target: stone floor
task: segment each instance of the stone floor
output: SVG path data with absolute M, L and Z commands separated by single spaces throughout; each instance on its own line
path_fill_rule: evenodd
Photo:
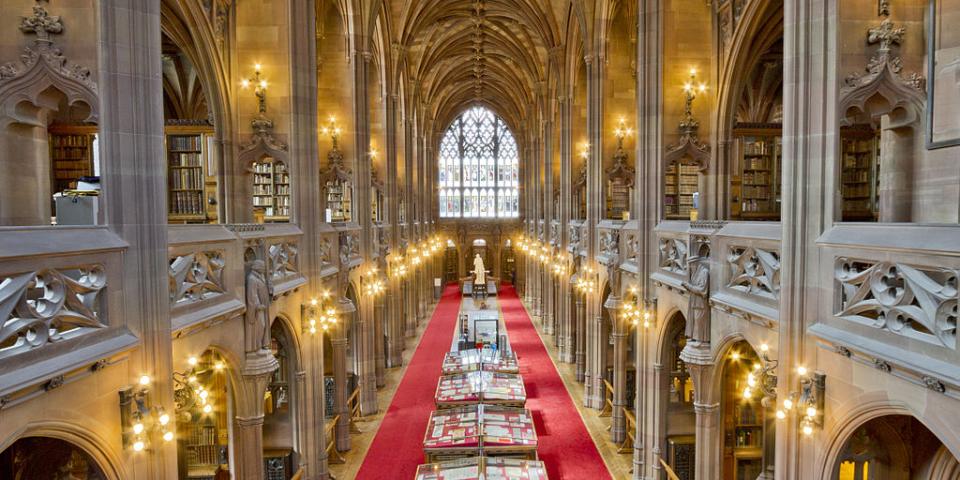
M 553 336 L 544 334 L 538 319 L 534 318 L 534 324 L 562 378 L 582 417 L 586 426 L 613 478 L 620 480 L 631 479 L 632 455 L 617 453 L 617 445 L 610 441 L 607 429 L 611 419 L 598 417 L 598 411 L 582 406 L 584 386 L 575 380 L 575 365 L 560 363 Z M 347 463 L 329 466 L 331 475 L 338 480 L 346 480 L 353 479 L 358 471 L 383 418 L 383 413 L 390 404 L 428 322 L 424 321 L 418 328 L 415 337 L 406 339 L 403 367 L 386 370 L 386 385 L 378 391 L 378 404 L 382 413 L 364 418 L 358 425 L 362 433 L 351 436 L 351 450 L 342 454 Z M 465 311 L 475 309 L 470 298 L 465 298 L 462 307 Z M 488 303 L 488 308 L 499 308 L 494 300 Z M 432 307 L 427 318 L 432 317 Z

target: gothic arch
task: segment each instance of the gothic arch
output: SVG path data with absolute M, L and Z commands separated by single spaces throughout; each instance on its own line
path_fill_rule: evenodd
M 6 441 L 0 443 L 0 452 L 4 451 L 15 443 L 19 439 L 31 437 L 44 437 L 62 440 L 78 447 L 93 459 L 109 480 L 119 480 L 127 478 L 126 472 L 122 467 L 121 455 L 110 447 L 111 443 L 102 438 L 91 429 L 63 421 L 40 421 L 28 423 L 15 434 L 10 436 Z
M 848 407 L 834 413 L 830 428 L 824 430 L 823 455 L 819 457 L 815 472 L 819 472 L 819 478 L 831 478 L 847 442 L 858 429 L 872 420 L 884 417 L 899 415 L 911 417 L 915 419 L 940 440 L 944 447 L 956 458 L 960 458 L 960 437 L 945 427 L 947 418 L 953 412 L 935 409 L 926 409 L 924 415 L 914 410 L 908 403 L 888 399 L 884 393 L 872 392 L 858 395 L 847 402 Z M 942 467 L 946 467 L 950 464 L 938 463 Z
M 85 122 L 97 123 L 99 118 L 99 100 L 97 86 L 89 76 L 89 71 L 79 66 L 70 64 L 54 46 L 41 47 L 36 45 L 32 48 L 28 47 L 23 63 L 19 66 L 11 64 L 0 66 L 0 72 L 4 68 L 13 68 L 16 73 L 6 78 L 0 73 L 0 105 L 3 115 L 0 119 L 0 126 L 17 123 L 46 128 L 45 116 L 37 114 L 37 110 L 56 111 L 59 101 L 50 95 L 54 91 L 65 97 L 68 107 L 83 104 L 90 108 Z M 23 109 L 25 103 L 33 108 Z

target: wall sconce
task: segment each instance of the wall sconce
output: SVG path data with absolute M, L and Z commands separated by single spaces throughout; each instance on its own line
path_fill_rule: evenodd
M 365 274 L 362 274 L 360 280 L 364 294 L 372 297 L 376 297 L 383 293 L 385 289 L 384 283 L 379 274 L 378 269 L 375 265 L 368 268 Z
M 338 148 L 338 140 L 341 133 L 341 128 L 337 125 L 335 116 L 331 115 L 329 119 L 328 125 L 321 127 L 321 133 L 324 135 L 329 135 L 331 139 L 334 150 Z
M 255 66 L 254 78 L 240 80 L 242 88 L 247 89 L 252 85 L 254 86 L 254 93 L 258 100 L 258 108 L 260 113 L 266 113 L 265 98 L 265 92 L 268 85 L 266 80 L 261 77 L 261 64 L 257 63 Z
M 706 92 L 707 88 L 706 84 L 701 81 L 698 85 L 696 78 L 697 69 L 691 67 L 689 80 L 684 84 L 683 88 L 685 95 L 685 110 L 684 119 L 681 123 L 681 128 L 696 128 L 699 123 L 693 118 L 692 111 L 692 104 L 698 94 L 702 94 Z
M 321 299 L 312 298 L 309 303 L 301 306 L 302 310 L 302 319 L 307 319 L 304 323 L 304 333 L 317 334 L 318 327 L 324 331 L 328 330 L 337 323 L 337 311 L 332 299 L 330 292 L 325 290 L 321 294 Z
M 401 279 L 405 277 L 408 272 L 408 268 L 402 256 L 398 256 L 390 262 L 390 267 L 389 273 L 390 277 L 397 279 Z
M 209 400 L 210 392 L 206 387 L 202 379 L 222 372 L 225 367 L 224 361 L 217 360 L 211 367 L 200 368 L 199 359 L 195 356 L 190 356 L 187 361 L 190 368 L 187 372 L 173 372 L 174 384 L 174 398 L 178 415 L 182 415 L 185 421 L 192 421 L 192 415 L 189 410 L 196 407 L 203 414 L 209 414 L 213 412 L 213 407 Z
M 639 289 L 634 285 L 629 288 L 629 297 L 622 307 L 624 317 L 635 327 L 642 326 L 645 330 L 653 326 L 654 320 L 655 303 L 648 301 L 642 301 L 639 296 Z
M 811 373 L 805 366 L 797 366 L 796 371 L 799 377 L 799 390 L 791 392 L 781 403 L 780 407 L 775 410 L 774 414 L 777 420 L 786 420 L 788 412 L 796 410 L 801 431 L 804 436 L 812 436 L 816 427 L 822 427 L 825 395 L 825 374 L 819 372 Z M 761 363 L 754 365 L 753 370 L 747 374 L 746 381 L 747 385 L 742 394 L 743 398 L 750 399 L 756 390 L 763 395 L 763 405 L 768 406 L 776 405 L 777 395 L 776 391 L 777 381 L 776 370 L 778 366 L 778 362 L 769 358 L 769 346 L 765 343 L 760 345 L 760 353 Z M 730 355 L 735 360 L 739 359 L 739 354 L 735 352 Z
M 595 290 L 597 286 L 596 274 L 597 272 L 590 266 L 584 266 L 577 280 L 576 287 L 578 291 L 583 294 L 592 294 Z
M 121 416 L 122 440 L 124 448 L 130 448 L 137 452 L 148 449 L 151 439 L 158 437 L 164 442 L 170 442 L 175 438 L 170 423 L 171 418 L 165 411 L 162 406 L 151 406 L 149 400 L 149 387 L 152 381 L 151 377 L 145 374 L 139 378 L 137 385 L 125 387 L 119 391 L 119 401 Z
M 618 140 L 618 144 L 619 148 L 622 148 L 623 139 L 633 134 L 632 129 L 626 126 L 625 120 L 622 116 L 619 120 L 618 125 L 614 131 L 615 135 Z

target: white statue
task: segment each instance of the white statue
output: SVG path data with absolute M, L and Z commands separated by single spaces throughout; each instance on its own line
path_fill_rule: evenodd
M 474 270 L 473 272 L 475 277 L 474 284 L 486 284 L 485 275 L 485 271 L 483 259 L 481 258 L 480 254 L 476 254 L 474 261 Z

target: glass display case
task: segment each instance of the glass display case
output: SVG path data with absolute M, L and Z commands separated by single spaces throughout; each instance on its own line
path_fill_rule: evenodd
M 542 461 L 511 458 L 491 457 L 472 457 L 438 463 L 425 464 L 418 467 L 415 480 L 547 480 L 547 474 L 545 466 Z
M 434 411 L 431 415 L 424 439 L 424 453 L 428 462 L 477 455 L 518 457 L 535 460 L 538 441 L 532 415 L 529 410 L 523 409 L 481 404 L 451 409 Z
M 443 376 L 439 379 L 435 397 L 436 403 L 439 408 L 451 408 L 459 406 L 480 403 L 484 403 L 508 406 L 522 407 L 527 399 L 522 377 L 517 374 L 509 374 L 484 371 L 477 371 L 460 374 Z
M 445 356 L 442 367 L 443 375 L 449 375 L 483 370 L 501 373 L 518 373 L 519 369 L 516 355 L 512 352 L 495 351 L 487 349 L 482 350 L 470 349 L 453 352 L 448 352 Z

